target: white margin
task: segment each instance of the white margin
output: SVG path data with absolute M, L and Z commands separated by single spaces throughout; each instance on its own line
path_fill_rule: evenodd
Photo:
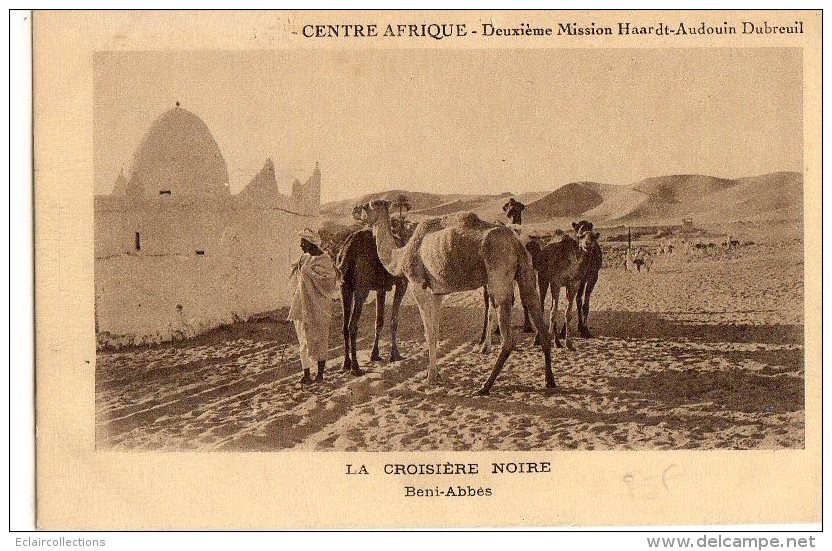
M 34 344 L 32 202 L 31 63 L 31 13 L 26 10 L 9 11 L 9 37 L 5 43 L 9 49 L 8 86 L 3 87 L 9 94 L 9 132 L 3 138 L 8 141 L 3 149 L 8 152 L 9 191 L 2 194 L 7 201 L 8 224 L 3 224 L 3 245 L 8 244 L 9 250 L 2 256 L 8 263 L 3 272 L 7 278 L 9 316 L 5 319 L 4 344 L 9 359 L 8 376 L 0 377 L 9 397 L 9 409 L 3 408 L 3 428 L 8 427 L 10 448 L 4 458 L 9 476 L 9 529 L 25 530 L 34 528 L 34 484 L 35 464 L 34 441 Z

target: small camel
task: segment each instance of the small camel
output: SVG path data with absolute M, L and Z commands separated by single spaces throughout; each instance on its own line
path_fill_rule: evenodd
M 544 358 L 546 387 L 555 388 L 551 365 L 551 339 L 545 325 L 534 280 L 534 271 L 528 254 L 511 229 L 482 221 L 472 212 L 425 220 L 418 225 L 413 235 L 403 247 L 397 247 L 391 228 L 388 201 L 374 200 L 362 206 L 362 219 L 372 226 L 379 258 L 387 271 L 396 276 L 406 276 L 422 317 L 429 353 L 428 383 L 433 384 L 439 381 L 437 358 L 441 301 L 444 295 L 457 292 L 474 290 L 487 285 L 492 305 L 497 308 L 502 343 L 500 352 L 490 375 L 476 395 L 487 395 L 516 344 L 509 324 L 516 280 L 519 285 L 521 300 L 530 313 L 531 320 L 538 334 Z
M 569 334 L 568 326 L 571 321 L 573 306 L 579 286 L 587 276 L 587 272 L 594 261 L 599 233 L 587 229 L 577 232 L 578 224 L 572 224 L 576 231 L 576 237 L 566 235 L 552 240 L 543 247 L 535 260 L 538 272 L 538 280 L 541 309 L 545 310 L 544 305 L 547 290 L 551 287 L 552 295 L 549 330 L 554 336 L 555 346 L 559 348 L 563 346 L 559 340 L 563 338 L 568 349 L 575 350 Z M 566 308 L 564 326 L 560 335 L 557 330 L 557 315 L 560 287 L 566 287 Z
M 407 288 L 407 279 L 403 277 L 394 277 L 384 269 L 376 250 L 375 240 L 370 229 L 362 229 L 351 234 L 341 248 L 336 261 L 336 265 L 341 293 L 343 316 L 342 328 L 344 343 L 343 371 L 350 371 L 357 376 L 363 374 L 357 359 L 356 343 L 359 324 L 364 304 L 370 291 L 376 291 L 376 315 L 374 340 L 370 360 L 375 361 L 381 360 L 379 349 L 379 341 L 384 322 L 386 293 L 395 286 L 390 322 L 391 340 L 390 362 L 403 359 L 398 349 L 397 336 L 400 306 Z
M 597 237 L 601 234 L 595 233 L 594 247 L 588 260 L 584 277 L 579 284 L 576 296 L 576 307 L 578 315 L 578 330 L 582 337 L 589 338 L 592 336 L 588 328 L 588 322 L 590 307 L 590 298 L 598 279 L 600 271 L 603 265 L 603 258 L 601 248 L 597 241 Z M 593 231 L 593 224 L 585 220 L 572 224 L 577 239 L 583 233 Z

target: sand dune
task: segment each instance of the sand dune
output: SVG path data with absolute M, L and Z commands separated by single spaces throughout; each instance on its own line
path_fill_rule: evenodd
M 582 213 L 581 217 L 596 223 L 607 223 L 624 219 L 638 208 L 644 203 L 649 200 L 649 196 L 628 186 L 615 186 L 615 189 L 610 190 L 605 194 L 603 202 L 596 207 L 586 212 Z
M 803 181 L 800 174 L 788 172 L 735 180 L 736 185 L 709 195 L 697 202 L 690 212 L 705 221 L 717 221 L 737 219 L 737 214 L 747 215 L 747 220 L 792 219 L 802 219 L 803 197 Z
M 727 179 L 703 175 L 674 175 L 649 178 L 630 185 L 615 185 L 591 182 L 572 182 L 551 191 L 530 192 L 513 195 L 527 206 L 524 215 L 524 223 L 564 225 L 575 219 L 584 218 L 599 224 L 680 224 L 681 218 L 691 217 L 703 222 L 790 220 L 800 219 L 802 211 L 802 175 L 794 172 L 779 172 L 749 178 Z M 414 193 L 396 190 L 365 196 L 352 201 L 343 201 L 323 206 L 324 217 L 348 216 L 354 204 L 378 197 L 392 199 L 403 193 L 408 195 L 414 207 L 411 215 L 415 221 L 428 216 L 441 216 L 462 211 L 473 211 L 486 220 L 506 220 L 502 207 L 511 194 L 487 195 L 450 195 Z
M 676 176 L 648 179 L 632 186 L 633 190 L 645 195 L 643 200 L 632 206 L 628 212 L 619 211 L 617 216 L 609 221 L 624 223 L 678 223 L 681 217 L 690 217 L 702 222 L 746 220 L 795 219 L 802 210 L 802 175 L 786 172 L 769 174 L 757 177 L 729 180 L 698 175 L 688 176 Z
M 531 223 L 542 222 L 552 218 L 567 217 L 578 217 L 583 213 L 596 207 L 604 201 L 600 193 L 581 183 L 570 183 L 526 205 L 524 213 L 526 220 Z
M 322 215 L 331 218 L 339 218 L 351 216 L 352 208 L 356 205 L 368 202 L 377 199 L 383 199 L 394 202 L 401 194 L 407 196 L 411 206 L 411 212 L 417 212 L 435 208 L 451 203 L 458 203 L 464 208 L 471 200 L 475 203 L 491 200 L 501 197 L 506 197 L 510 194 L 492 195 L 458 194 L 439 194 L 423 192 L 414 192 L 403 190 L 389 190 L 389 191 L 366 194 L 356 198 L 333 202 L 322 205 Z
M 672 204 L 689 203 L 711 193 L 736 185 L 736 181 L 701 175 L 672 175 L 646 179 L 632 186 L 632 188 L 645 194 L 657 203 Z

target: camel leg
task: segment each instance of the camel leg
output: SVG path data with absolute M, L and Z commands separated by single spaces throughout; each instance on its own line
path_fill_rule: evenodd
M 511 317 L 511 302 L 507 301 L 497 305 L 496 308 L 498 312 L 498 322 L 501 329 L 501 349 L 498 357 L 490 375 L 484 384 L 475 394 L 481 396 L 488 395 L 493 385 L 504 365 L 507 359 L 514 348 L 515 344 L 510 325 Z
M 439 382 L 439 374 L 437 362 L 438 346 L 439 318 L 441 299 L 435 295 L 429 290 L 424 288 L 419 285 L 412 285 L 413 293 L 421 314 L 422 319 L 429 351 L 428 384 L 435 384 Z
M 489 354 L 491 351 L 494 334 L 500 335 L 498 320 L 497 321 L 498 313 L 495 304 L 492 304 L 490 299 L 489 299 L 485 331 L 484 341 L 480 349 L 480 353 L 485 354 Z
M 486 340 L 486 336 L 489 329 L 489 313 L 490 307 L 489 298 L 487 286 L 483 286 L 483 295 L 484 315 L 483 320 L 482 331 L 481 336 L 477 344 L 484 345 Z
M 532 327 L 528 311 L 524 306 L 524 318 L 523 331 L 524 333 L 528 333 L 532 332 Z
M 533 331 L 528 309 L 524 304 L 523 306 L 521 300 L 521 305 L 523 309 L 524 319 L 523 326 L 523 330 L 522 328 L 523 333 L 531 333 Z
M 342 310 L 343 314 L 342 329 L 344 344 L 344 352 L 343 371 L 350 371 L 352 366 L 350 358 L 350 324 L 352 312 L 353 294 L 351 286 L 344 283 L 341 287 Z
M 492 335 L 501 336 L 501 331 L 498 323 L 494 323 L 494 316 L 498 316 L 495 304 L 491 304 L 490 313 L 491 317 L 489 319 L 489 332 L 488 343 L 490 348 L 492 340 Z M 512 304 L 513 307 L 513 301 Z
M 551 338 L 550 333 L 546 328 L 543 314 L 542 301 L 538 292 L 538 288 L 542 288 L 544 298 L 547 286 L 541 285 L 541 279 L 531 266 L 521 258 L 519 269 L 515 276 L 519 285 L 521 301 L 529 316 L 532 324 L 537 333 L 536 339 L 541 348 L 544 358 L 546 388 L 551 389 L 556 387 L 552 371 L 551 358 Z
M 349 329 L 350 333 L 351 361 L 351 372 L 356 375 L 360 375 L 364 373 L 358 364 L 357 355 L 357 346 L 356 342 L 360 319 L 364 304 L 369 293 L 367 290 L 355 290 L 353 294 L 353 311 L 351 316 Z
M 523 297 L 524 290 L 521 286 L 521 296 L 533 326 L 537 332 L 536 340 L 536 344 L 540 345 L 544 358 L 546 388 L 551 389 L 556 387 L 551 365 L 551 337 L 545 326 L 545 322 L 542 308 L 538 308 L 538 301 L 534 294 L 534 287 L 530 286 L 526 292 L 531 296 Z
M 585 326 L 584 328 L 583 303 L 583 298 L 587 281 L 587 278 L 582 278 L 578 286 L 575 298 L 576 304 L 576 309 L 578 324 L 578 330 L 582 337 L 584 336 Z
M 590 338 L 592 336 L 588 328 L 588 320 L 590 309 L 590 298 L 595 285 L 597 281 L 597 273 L 589 276 L 586 285 L 584 293 L 582 317 L 583 321 L 583 327 L 581 331 L 581 335 L 586 338 Z
M 379 351 L 379 342 L 384 322 L 386 295 L 386 291 L 382 289 L 376 291 L 376 314 L 374 340 L 370 360 L 373 361 L 380 361 L 381 357 Z
M 550 282 L 543 278 L 539 278 L 538 285 L 539 289 L 539 293 L 540 305 L 542 312 L 545 316 L 545 301 L 549 288 Z
M 558 335 L 557 322 L 558 300 L 559 302 L 560 284 L 553 283 L 551 286 L 552 299 L 552 303 L 550 315 L 549 330 L 550 334 L 554 336 L 554 343 L 557 348 L 562 348 L 563 346 Z
M 545 301 L 549 286 L 549 281 L 544 280 L 546 278 L 538 277 L 539 297 L 540 307 L 542 319 L 545 319 Z M 540 345 L 541 343 L 538 332 L 536 336 L 533 345 Z
M 397 336 L 399 317 L 399 310 L 407 289 L 407 283 L 400 283 L 396 285 L 392 304 L 390 320 L 391 342 L 390 362 L 395 362 L 403 359 L 399 351 Z
M 565 323 L 558 333 L 560 340 L 564 340 L 566 337 L 566 326 Z M 567 284 L 563 286 L 567 289 L 563 292 L 568 296 L 569 294 L 569 288 Z M 558 297 L 560 297 L 560 289 L 558 289 Z M 566 310 L 564 307 L 564 317 L 566 314 Z M 555 329 L 557 330 L 557 325 L 555 325 Z
M 564 333 L 563 337 L 567 348 L 574 351 L 575 349 L 573 342 L 569 335 L 569 326 L 571 322 L 573 313 L 573 306 L 575 301 L 576 289 L 576 282 L 569 282 L 566 286 L 566 298 L 567 302 L 565 312 L 564 326 L 563 333 Z

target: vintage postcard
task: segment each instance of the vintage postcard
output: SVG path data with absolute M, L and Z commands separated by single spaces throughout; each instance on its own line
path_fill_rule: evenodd
M 198 529 L 536 527 L 820 522 L 821 487 L 821 12 L 811 11 L 99 12 L 34 12 L 33 37 L 37 363 L 37 526 L 52 529 Z

